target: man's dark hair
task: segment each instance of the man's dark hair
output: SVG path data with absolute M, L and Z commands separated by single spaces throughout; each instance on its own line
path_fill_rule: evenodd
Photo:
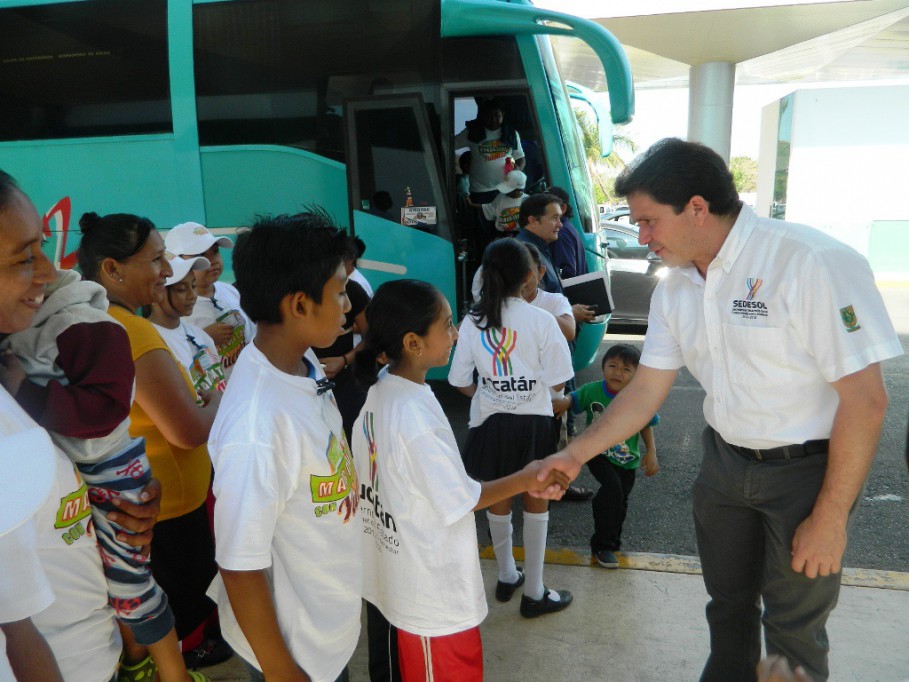
M 0 169 L 0 210 L 4 210 L 10 202 L 16 191 L 21 192 L 17 182 L 13 177 L 4 171 Z
M 347 235 L 336 226 L 327 214 L 316 209 L 310 212 L 259 218 L 251 229 L 239 235 L 233 250 L 233 266 L 242 308 L 254 322 L 281 323 L 280 302 L 289 294 L 302 293 L 316 303 L 321 305 L 323 288 L 342 262 L 347 246 Z
M 611 359 L 617 359 L 627 364 L 637 367 L 640 361 L 640 352 L 635 346 L 628 344 L 617 344 L 610 347 L 604 355 L 601 361 L 601 369 L 605 366 L 606 362 Z
M 624 197 L 636 192 L 641 192 L 650 196 L 658 203 L 672 206 L 675 213 L 680 214 L 693 196 L 699 195 L 709 202 L 709 213 L 724 216 L 737 214 L 742 204 L 735 188 L 734 181 L 725 161 L 714 151 L 705 145 L 674 138 L 667 138 L 657 142 L 630 163 L 619 175 L 615 184 L 615 194 Z
M 546 212 L 547 206 L 554 203 L 561 204 L 560 197 L 545 192 L 532 195 L 526 198 L 522 203 L 520 207 L 519 218 L 519 226 L 526 227 L 531 216 L 540 219 Z

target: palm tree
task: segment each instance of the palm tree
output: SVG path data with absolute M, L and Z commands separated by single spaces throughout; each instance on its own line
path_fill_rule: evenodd
M 596 187 L 597 201 L 601 203 L 613 203 L 616 198 L 613 190 L 615 177 L 621 169 L 625 167 L 626 163 L 620 154 L 619 150 L 632 154 L 637 151 L 637 144 L 629 137 L 616 130 L 613 131 L 613 148 L 609 156 L 603 158 L 598 127 L 585 110 L 574 109 L 581 135 L 590 172 Z

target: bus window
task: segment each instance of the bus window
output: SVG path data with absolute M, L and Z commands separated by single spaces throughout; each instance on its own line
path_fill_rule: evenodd
M 172 132 L 168 60 L 166 0 L 96 0 L 92 2 L 74 2 L 0 9 L 0 121 L 0 140 L 26 140 Z
M 432 83 L 438 82 L 439 4 L 422 0 L 350 0 L 342 3 L 335 0 L 253 0 L 245 2 L 198 3 L 193 6 L 194 52 L 199 139 L 201 145 L 269 144 L 296 147 L 339 161 L 345 161 L 342 123 L 344 99 L 393 92 L 420 92 L 426 102 L 434 102 Z

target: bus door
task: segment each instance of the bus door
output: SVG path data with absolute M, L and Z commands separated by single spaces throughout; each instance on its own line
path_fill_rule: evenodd
M 412 278 L 431 282 L 447 297 L 453 311 L 458 311 L 456 280 L 456 256 L 452 238 L 451 215 L 436 147 L 423 98 L 416 94 L 351 98 L 344 102 L 344 121 L 349 217 L 352 232 L 366 243 L 366 250 L 358 265 L 374 288 L 391 279 Z

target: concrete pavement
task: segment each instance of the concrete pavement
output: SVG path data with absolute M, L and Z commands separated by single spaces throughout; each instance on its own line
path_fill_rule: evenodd
M 709 649 L 704 609 L 707 600 L 696 557 L 636 554 L 623 557 L 623 565 L 640 568 L 603 569 L 582 564 L 590 558 L 563 552 L 547 558 L 569 560 L 570 564 L 547 564 L 544 578 L 548 586 L 573 590 L 574 602 L 566 611 L 530 621 L 519 616 L 519 592 L 508 604 L 499 604 L 493 597 L 497 571 L 493 561 L 481 560 L 489 604 L 489 615 L 481 628 L 485 655 L 485 679 L 489 682 L 553 682 L 557 681 L 652 682 L 697 680 Z M 846 570 L 839 604 L 827 624 L 832 649 L 830 682 L 899 682 L 909 679 L 909 574 L 895 572 Z M 205 671 L 213 681 L 239 682 L 247 679 L 239 662 L 234 660 Z M 350 665 L 351 682 L 368 682 L 365 631 Z

